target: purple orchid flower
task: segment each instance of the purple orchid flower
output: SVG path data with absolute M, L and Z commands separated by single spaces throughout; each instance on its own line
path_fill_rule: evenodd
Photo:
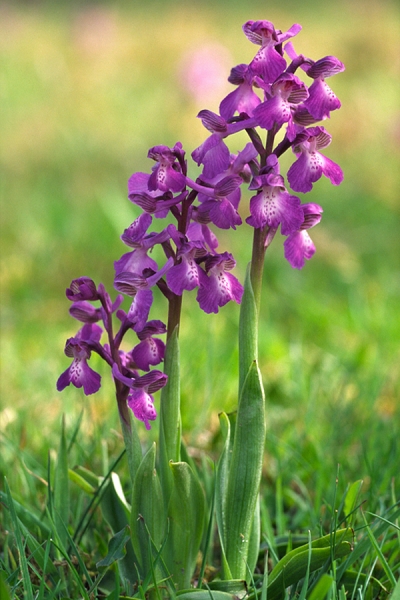
M 309 97 L 304 103 L 304 105 L 310 113 L 318 120 L 329 118 L 331 111 L 339 109 L 341 105 L 340 101 L 326 82 L 325 79 L 345 70 L 343 63 L 333 56 L 327 56 L 317 61 L 306 71 L 308 76 L 313 78 L 314 82 L 309 89 Z
M 303 102 L 308 98 L 309 93 L 304 83 L 295 75 L 288 73 L 283 73 L 270 87 L 270 93 L 267 93 L 267 97 L 270 96 L 265 102 L 263 102 L 254 110 L 253 115 L 257 120 L 259 125 L 263 128 L 269 130 L 275 126 L 280 127 L 285 123 L 291 122 L 292 116 L 292 107 Z
M 159 334 L 165 334 L 167 330 L 165 324 L 158 320 L 153 320 L 146 323 L 146 326 L 139 332 L 137 334 L 140 340 L 140 343 L 134 347 L 130 353 L 132 359 L 139 369 L 146 371 L 150 370 L 150 365 L 155 366 L 163 361 L 165 353 L 165 345 L 163 341 L 152 336 Z
M 139 236 L 139 225 L 135 226 L 137 219 L 129 228 L 125 230 L 121 238 L 128 245 L 136 249 L 131 252 L 124 254 L 119 260 L 114 262 L 114 267 L 117 274 L 123 271 L 129 272 L 141 275 L 145 269 L 149 269 L 156 273 L 158 266 L 156 262 L 146 254 L 156 245 L 165 242 L 171 237 L 167 228 L 158 233 L 153 232 L 149 234 L 145 235 L 141 238 Z
M 167 285 L 172 292 L 177 295 L 182 295 L 184 290 L 190 291 L 199 286 L 199 267 L 195 259 L 205 255 L 207 251 L 203 242 L 199 240 L 189 241 L 188 237 L 177 231 L 173 225 L 168 226 L 171 236 L 177 248 L 176 257 L 178 261 L 168 272 L 166 276 Z
M 318 150 L 329 145 L 331 141 L 331 137 L 327 131 L 321 126 L 305 129 L 296 138 L 293 144 L 293 150 L 298 158 L 292 165 L 287 174 L 288 180 L 292 189 L 298 192 L 307 192 L 311 191 L 314 182 L 320 179 L 323 173 L 329 179 L 333 185 L 339 185 L 343 179 L 343 173 L 341 169 L 338 165 L 328 158 L 319 153 Z
M 96 346 L 99 342 L 103 331 L 102 328 L 94 324 L 85 324 L 79 331 L 76 336 L 67 340 L 64 351 L 67 356 L 73 358 L 71 365 L 59 377 L 57 383 L 57 390 L 61 391 L 72 383 L 75 387 L 79 388 L 83 387 L 84 395 L 90 395 L 98 391 L 101 385 L 101 376 L 89 367 L 87 363 L 91 355 L 91 347 Z
M 311 259 L 316 250 L 315 246 L 306 230 L 314 226 L 320 222 L 323 210 L 318 204 L 311 203 L 301 205 L 304 216 L 303 222 L 299 230 L 290 234 L 284 243 L 284 253 L 286 258 L 293 268 L 301 269 L 304 265 L 306 259 Z
M 202 119 L 203 126 L 213 134 L 204 141 L 199 147 L 192 152 L 192 158 L 198 165 L 203 164 L 203 174 L 206 179 L 211 179 L 228 168 L 230 160 L 230 151 L 222 139 L 228 134 L 228 128 L 225 119 L 208 110 L 202 110 L 197 117 Z
M 158 415 L 154 406 L 154 399 L 151 395 L 166 385 L 168 378 L 165 374 L 160 371 L 154 370 L 140 377 L 127 377 L 121 374 L 115 362 L 112 369 L 113 377 L 125 384 L 130 390 L 127 400 L 127 403 L 136 418 L 144 423 L 147 430 L 151 429 L 149 421 L 154 421 Z
M 297 230 L 302 224 L 304 217 L 301 207 L 301 202 L 299 198 L 288 193 L 284 185 L 283 177 L 277 173 L 273 172 L 268 174 L 255 177 L 249 189 L 261 189 L 257 195 L 252 197 L 250 201 L 250 208 L 251 216 L 246 219 L 246 222 L 255 228 L 262 228 L 266 225 L 275 229 L 280 225 L 282 234 L 287 235 L 292 232 Z
M 94 281 L 88 277 L 80 277 L 72 281 L 69 288 L 67 288 L 66 293 L 67 298 L 72 301 L 89 300 L 95 301 L 99 298 Z
M 237 210 L 240 199 L 239 187 L 243 181 L 241 177 L 237 176 L 228 176 L 217 183 L 212 191 L 214 196 L 202 202 L 198 208 L 198 214 L 207 216 L 216 226 L 222 229 L 227 229 L 231 228 L 236 229 L 236 226 L 241 224 L 242 220 Z
M 185 177 L 181 171 L 179 163 L 176 160 L 176 152 L 166 146 L 160 145 L 150 149 L 147 157 L 157 161 L 148 180 L 148 190 L 153 191 L 160 190 L 164 192 L 168 191 L 179 192 L 184 189 L 186 182 Z
M 259 50 L 249 66 L 254 75 L 258 75 L 263 79 L 265 83 L 273 83 L 282 73 L 286 67 L 286 60 L 283 58 L 281 46 L 283 42 L 297 34 L 301 29 L 301 25 L 295 24 L 285 33 L 275 29 L 273 24 L 265 20 L 260 21 L 247 21 L 243 26 L 243 30 L 246 36 L 251 42 L 261 46 Z
M 232 69 L 228 81 L 233 84 L 238 86 L 237 89 L 227 95 L 221 102 L 219 108 L 221 116 L 228 122 L 234 116 L 235 112 L 244 113 L 251 117 L 255 108 L 259 105 L 261 101 L 259 97 L 253 90 L 253 75 L 247 64 L 240 64 Z
M 232 274 L 227 272 L 233 268 L 236 264 L 231 254 L 225 252 L 222 254 L 207 257 L 205 264 L 207 275 L 202 269 L 200 272 L 200 288 L 197 294 L 197 300 L 202 310 L 207 313 L 218 313 L 219 307 L 223 306 L 232 299 L 239 304 L 240 304 L 243 293 L 243 287 L 236 278 Z

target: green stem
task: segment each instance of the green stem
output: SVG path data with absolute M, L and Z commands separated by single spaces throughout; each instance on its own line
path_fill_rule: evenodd
M 261 299 L 262 285 L 262 281 L 266 248 L 265 242 L 270 228 L 267 224 L 264 228 L 254 230 L 252 255 L 250 273 L 250 277 L 254 295 L 257 311 L 257 315 L 259 314 Z M 258 325 L 258 315 L 257 317 L 257 327 Z
M 168 335 L 164 361 L 164 371 L 168 376 L 168 382 L 161 392 L 161 397 L 159 421 L 159 470 L 164 499 L 167 505 L 169 500 L 172 488 L 172 477 L 171 470 L 169 465 L 170 461 L 180 462 L 181 429 L 180 396 L 179 341 L 178 337 L 182 302 L 182 297 L 174 295 L 169 304 L 168 325 Z
M 176 328 L 178 335 L 181 315 L 182 301 L 182 297 L 175 294 L 173 294 L 171 299 L 169 302 L 168 320 L 167 329 L 167 341 L 169 340 Z

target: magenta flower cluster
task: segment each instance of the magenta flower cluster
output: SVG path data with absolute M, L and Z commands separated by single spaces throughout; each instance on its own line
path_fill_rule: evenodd
M 344 70 L 344 66 L 336 57 L 328 56 L 316 61 L 296 53 L 290 41 L 302 28 L 296 23 L 284 34 L 268 21 L 248 21 L 243 27 L 244 34 L 259 48 L 251 63 L 234 66 L 228 79 L 236 88 L 220 102 L 219 114 L 203 109 L 198 116 L 210 135 L 190 156 L 201 170 L 195 181 L 189 177 L 187 160 L 180 141 L 172 148 L 162 145 L 151 148 L 147 155 L 154 163 L 150 173 L 134 172 L 128 183 L 129 198 L 143 213 L 123 232 L 121 239 L 131 249 L 114 263 L 116 290 L 132 299 L 127 313 L 119 309 L 122 295 L 113 303 L 102 285 L 97 288 L 89 278 L 76 279 L 67 291 L 67 296 L 73 303 L 69 313 L 84 324 L 76 336 L 67 341 L 65 353 L 73 359 L 72 365 L 59 378 L 57 386 L 60 391 L 71 383 L 90 395 L 100 388 L 100 376 L 86 364 L 94 350 L 111 366 L 116 383 L 136 417 L 150 427 L 149 422 L 156 417 L 152 393 L 166 384 L 166 375 L 149 368 L 163 361 L 164 343 L 156 336 L 167 332 L 163 322 L 149 320 L 155 285 L 171 303 L 185 291 L 197 290 L 196 298 L 201 309 L 207 313 L 215 313 L 230 300 L 240 303 L 243 291 L 242 285 L 231 272 L 235 265 L 234 257 L 227 251 L 219 253 L 215 229 L 235 230 L 242 223 L 241 190 L 244 185 L 252 192 L 246 224 L 264 232 L 265 246 L 270 244 L 278 229 L 284 237 L 284 255 L 293 268 L 301 269 L 316 251 L 308 231 L 321 220 L 322 208 L 314 203 L 303 203 L 293 192 L 308 193 L 323 174 L 335 185 L 342 183 L 343 175 L 339 166 L 320 152 L 331 142 L 331 135 L 317 122 L 326 120 L 332 111 L 340 108 L 340 102 L 326 82 L 328 78 Z M 228 137 L 244 129 L 250 140 L 238 153 L 232 154 L 226 142 Z M 125 353 L 119 348 L 127 330 L 133 330 L 141 341 L 131 350 Z M 287 172 L 287 184 L 280 170 L 279 159 L 290 148 L 295 159 Z M 150 231 L 154 218 L 169 220 L 161 231 Z M 112 316 L 114 312 L 121 323 L 116 336 L 112 332 Z M 158 246 L 164 259 L 159 263 L 149 255 Z M 101 345 L 102 328 L 96 324 L 100 320 L 108 336 L 108 344 Z M 298 76 L 299 71 L 312 82 L 309 86 Z M 100 308 L 94 308 L 90 301 L 100 300 Z M 267 133 L 265 145 L 261 138 L 264 129 Z

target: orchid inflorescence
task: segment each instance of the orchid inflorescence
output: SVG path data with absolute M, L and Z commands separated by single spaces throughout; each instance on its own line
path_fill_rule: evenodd
M 148 428 L 157 415 L 152 394 L 167 384 L 167 375 L 158 370 L 149 370 L 163 361 L 166 345 L 156 336 L 167 333 L 168 337 L 179 323 L 182 292 L 197 289 L 197 300 L 204 313 L 215 313 L 230 300 L 241 303 L 243 286 L 231 272 L 236 263 L 230 252 L 217 253 L 218 240 L 210 225 L 226 230 L 235 229 L 242 223 L 239 207 L 243 185 L 253 192 L 246 221 L 258 233 L 263 253 L 272 241 L 279 227 L 284 239 L 284 255 L 293 268 L 301 269 L 316 251 L 307 230 L 321 221 L 322 207 L 314 203 L 304 203 L 287 188 L 279 166 L 279 157 L 291 148 L 296 158 L 287 173 L 288 187 L 294 192 L 308 193 L 323 174 L 335 185 L 342 183 L 343 175 L 339 166 L 319 152 L 331 143 L 331 136 L 318 122 L 329 118 L 330 112 L 340 107 L 340 102 L 326 82 L 327 78 L 344 70 L 344 66 L 336 57 L 328 56 L 316 61 L 296 53 L 289 39 L 298 34 L 302 27 L 296 23 L 286 32 L 277 31 L 270 21 L 248 21 L 242 29 L 249 40 L 260 47 L 250 64 L 241 64 L 233 68 L 228 80 L 237 87 L 221 101 L 218 114 L 203 109 L 198 116 L 211 135 L 192 153 L 192 160 L 203 169 L 195 181 L 188 176 L 188 164 L 180 141 L 171 148 L 163 145 L 151 147 L 147 156 L 155 162 L 150 174 L 139 172 L 132 174 L 128 184 L 129 198 L 143 212 L 122 234 L 121 239 L 131 250 L 114 263 L 115 271 L 114 287 L 121 293 L 113 303 L 102 284 L 97 287 L 87 276 L 75 279 L 67 290 L 67 298 L 73 302 L 69 313 L 84 324 L 76 336 L 67 340 L 65 354 L 73 359 L 72 365 L 58 378 L 57 389 L 61 391 L 69 384 L 83 388 L 84 394 L 94 394 L 100 387 L 100 376 L 86 363 L 94 351 L 110 365 L 116 386 L 120 414 L 127 420 L 126 406 Z M 156 285 L 169 302 L 168 327 L 160 320 L 148 320 Z M 232 154 L 226 143 L 228 137 L 245 129 L 250 141 L 236 154 Z M 139 343 L 128 352 L 121 350 L 121 343 L 129 329 L 137 334 Z M 160 266 L 149 254 L 157 246 L 161 246 L 166 261 Z M 150 231 L 154 216 L 157 220 L 169 218 L 169 223 L 160 232 Z M 132 303 L 127 313 L 120 309 L 122 294 L 132 297 Z M 313 81 L 308 87 L 296 73 L 300 70 Z M 113 313 L 120 322 L 118 331 L 114 334 Z M 257 128 L 268 131 L 265 145 Z M 100 344 L 103 328 L 107 334 L 108 343 Z M 100 308 L 93 307 L 92 301 L 100 301 Z

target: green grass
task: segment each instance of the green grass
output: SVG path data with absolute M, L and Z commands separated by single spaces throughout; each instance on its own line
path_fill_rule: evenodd
M 327 154 L 342 165 L 346 177 L 339 189 L 320 181 L 306 199 L 324 206 L 323 222 L 311 232 L 318 252 L 300 273 L 291 269 L 284 259 L 281 242 L 277 239 L 268 251 L 264 281 L 260 333 L 260 366 L 267 396 L 267 439 L 263 481 L 264 531 L 276 535 L 312 531 L 313 535 L 329 532 L 332 521 L 342 519 L 341 503 L 350 484 L 363 480 L 359 501 L 364 509 L 392 522 L 374 544 L 358 508 L 353 526 L 363 551 L 354 563 L 362 590 L 355 598 L 376 598 L 375 587 L 364 579 L 371 575 L 390 589 L 390 576 L 399 577 L 400 553 L 398 519 L 390 509 L 399 499 L 400 379 L 399 242 L 397 85 L 394 48 L 399 21 L 396 4 L 367 2 L 332 5 L 287 3 L 286 8 L 265 9 L 259 2 L 233 3 L 227 12 L 224 3 L 150 2 L 141 8 L 130 2 L 94 4 L 10 3 L 0 10 L 5 32 L 0 41 L 2 94 L 1 273 L 1 475 L 6 475 L 13 499 L 27 509 L 19 533 L 8 510 L 2 512 L 2 564 L 17 597 L 23 597 L 17 557 L 23 543 L 33 587 L 26 597 L 50 597 L 35 577 L 56 554 L 47 530 L 41 530 L 48 501 L 48 476 L 53 477 L 61 429 L 61 414 L 65 414 L 68 443 L 83 409 L 83 419 L 68 455 L 68 466 L 82 465 L 104 476 L 123 448 L 111 383 L 104 369 L 102 391 L 93 399 L 72 388 L 57 394 L 54 381 L 69 363 L 63 354 L 64 340 L 75 332 L 64 291 L 72 278 L 87 274 L 112 289 L 113 263 L 125 250 L 118 236 L 139 214 L 126 198 L 126 181 L 133 171 L 149 170 L 148 147 L 182 141 L 189 155 L 206 135 L 196 115 L 201 108 L 218 109 L 216 100 L 197 102 L 178 82 L 185 54 L 208 42 L 223 44 L 230 55 L 227 67 L 250 60 L 254 49 L 239 31 L 245 19 L 268 18 L 284 30 L 296 21 L 304 25 L 295 47 L 314 58 L 335 53 L 346 65 L 346 71 L 331 83 L 343 106 L 325 126 L 334 136 Z M 216 457 L 221 446 L 216 413 L 234 408 L 236 400 L 238 306 L 226 306 L 218 316 L 200 314 L 193 293 L 185 299 L 181 337 L 183 425 L 187 445 Z M 90 571 L 106 553 L 110 529 L 97 509 L 79 546 Z M 220 244 L 232 252 L 239 263 L 235 273 L 242 281 L 251 248 L 251 231 L 242 226 L 234 236 L 222 234 Z M 69 533 L 75 533 L 89 498 L 72 482 Z M 57 567 L 61 596 L 80 594 L 72 566 Z M 42 545 L 41 564 L 30 556 L 34 544 L 23 527 Z M 374 535 L 382 520 L 365 513 Z M 160 299 L 153 310 L 153 318 L 161 318 L 165 307 Z M 124 486 L 128 478 L 124 458 L 118 467 Z M 326 598 L 344 598 L 332 583 Z M 157 434 L 141 435 L 146 446 Z

